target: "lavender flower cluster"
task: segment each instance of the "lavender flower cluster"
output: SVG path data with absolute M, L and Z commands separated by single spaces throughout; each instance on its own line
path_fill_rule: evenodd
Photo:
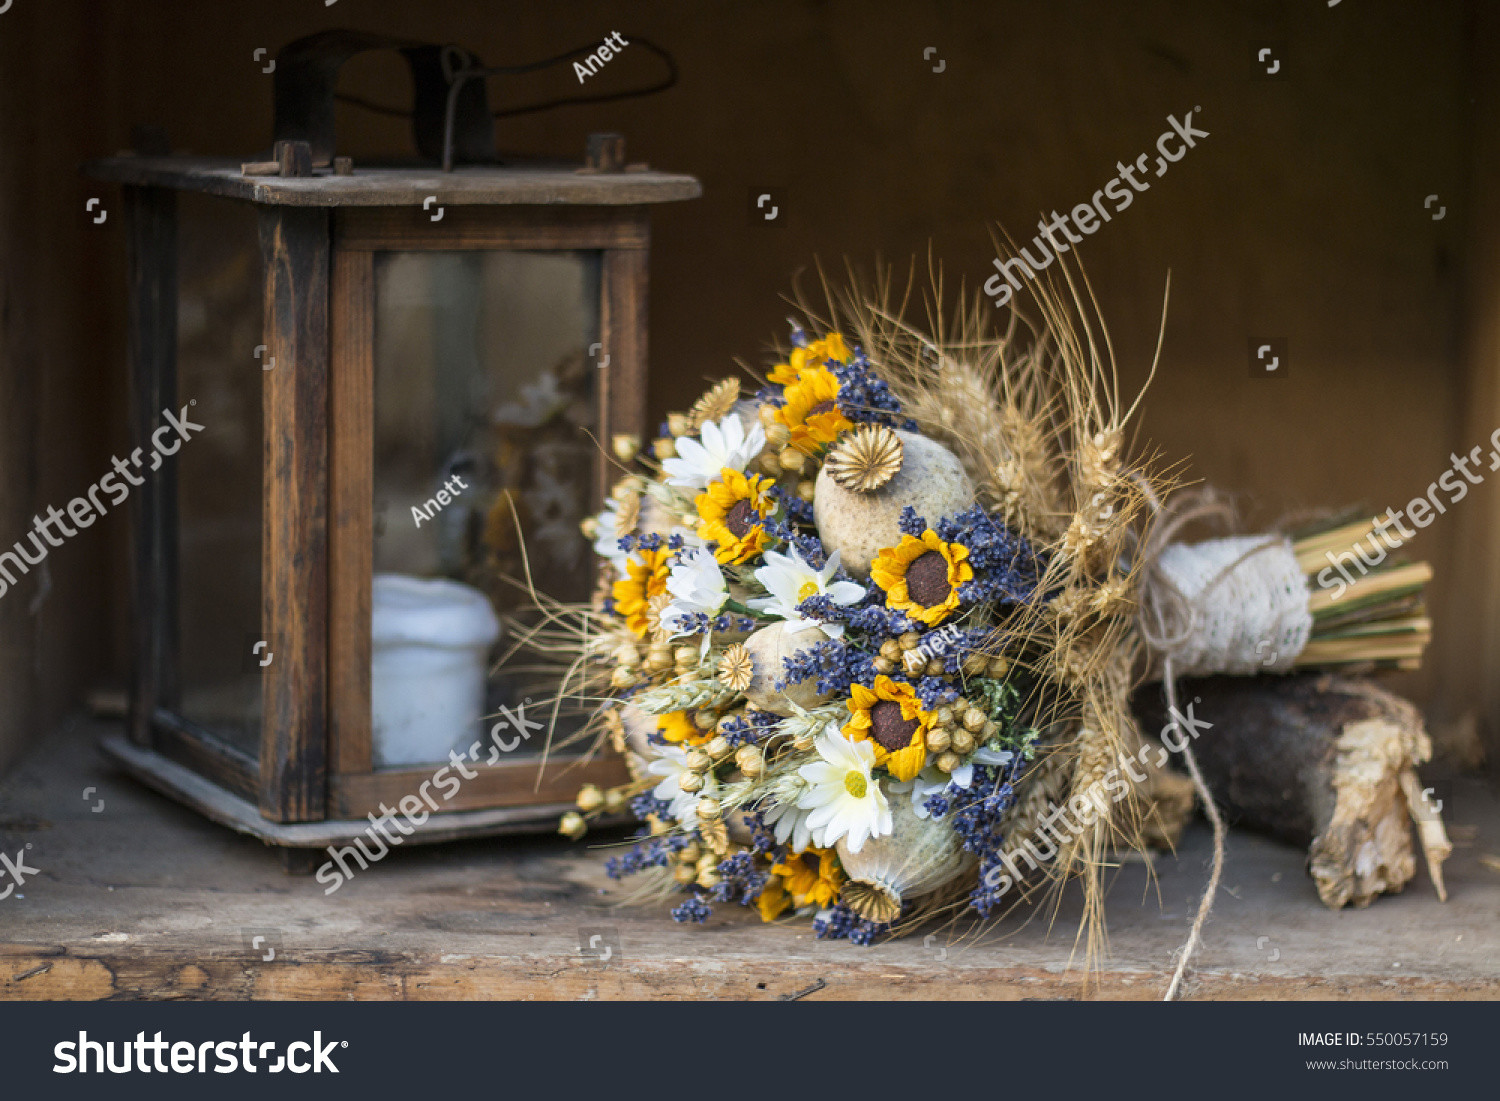
M 990 516 L 982 507 L 976 504 L 957 514 L 939 521 L 936 532 L 940 539 L 961 544 L 969 550 L 968 560 L 974 570 L 975 578 L 960 589 L 960 599 L 968 603 L 993 603 L 1020 604 L 1030 600 L 1038 585 L 1041 564 L 1028 542 Z
M 879 923 L 860 917 L 845 905 L 841 903 L 820 913 L 814 918 L 813 929 L 817 939 L 848 939 L 851 943 L 863 947 L 871 946 L 877 936 L 889 931 L 892 923 Z
M 731 746 L 737 748 L 743 745 L 754 744 L 777 726 L 781 719 L 779 715 L 764 711 L 756 711 L 726 719 L 717 728 Z
M 827 695 L 845 695 L 853 683 L 873 684 L 875 672 L 871 656 L 838 640 L 827 640 L 800 650 L 784 660 L 784 677 L 774 685 L 779 692 L 789 685 L 812 679 L 818 692 Z
M 606 862 L 606 872 L 614 880 L 643 871 L 648 868 L 666 866 L 674 853 L 686 847 L 690 840 L 685 836 L 664 835 L 648 838 L 635 845 L 623 856 L 609 858 Z

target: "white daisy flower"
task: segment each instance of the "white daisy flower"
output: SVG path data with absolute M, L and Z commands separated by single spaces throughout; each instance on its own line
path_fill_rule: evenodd
M 738 414 L 730 413 L 717 423 L 710 421 L 702 426 L 700 438 L 680 437 L 675 440 L 676 457 L 665 459 L 662 465 L 668 484 L 692 490 L 702 489 L 721 476 L 722 470 L 727 467 L 743 474 L 747 464 L 762 451 L 766 443 L 763 427 L 754 422 L 747 433 Z
M 670 571 L 666 586 L 673 599 L 663 614 L 663 621 L 677 634 L 688 633 L 677 628 L 678 619 L 700 612 L 712 617 L 718 615 L 729 596 L 723 572 L 713 553 L 704 547 L 700 547 L 682 555 Z
M 595 516 L 596 536 L 593 545 L 596 553 L 618 567 L 623 573 L 625 560 L 630 556 L 619 547 L 618 514 L 620 502 L 611 497 L 603 510 Z
M 815 569 L 802 558 L 796 547 L 792 546 L 787 554 L 767 550 L 764 554 L 765 564 L 755 570 L 755 577 L 770 595 L 750 601 L 748 606 L 790 621 L 812 622 L 798 613 L 797 606 L 811 595 L 826 594 L 836 604 L 844 606 L 856 603 L 865 596 L 867 589 L 853 582 L 832 580 L 840 565 L 840 552 L 835 551 L 821 569 Z M 824 632 L 834 638 L 841 638 L 844 632 L 844 624 L 820 623 Z
M 659 755 L 647 764 L 648 774 L 663 777 L 653 790 L 654 797 L 669 803 L 672 815 L 684 828 L 693 829 L 697 826 L 696 807 L 700 797 L 682 790 L 680 780 L 683 774 L 688 771 L 686 763 L 686 751 L 676 746 L 656 747 Z
M 803 852 L 812 844 L 811 828 L 808 824 L 809 812 L 798 807 L 795 802 L 788 800 L 775 803 L 769 810 L 765 811 L 763 821 L 772 829 L 778 845 L 790 844 L 792 853 Z
M 830 847 L 843 838 L 850 852 L 858 853 L 867 838 L 888 835 L 892 830 L 892 815 L 885 795 L 872 773 L 875 762 L 874 746 L 869 740 L 856 742 L 839 732 L 820 736 L 815 743 L 821 760 L 801 767 L 797 772 L 810 787 L 798 800 L 798 808 L 810 811 L 807 821 L 814 843 L 821 848 Z

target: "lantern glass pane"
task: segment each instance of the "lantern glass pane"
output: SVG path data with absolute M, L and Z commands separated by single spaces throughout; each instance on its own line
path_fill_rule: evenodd
M 178 408 L 187 405 L 192 422 L 204 427 L 176 452 L 178 587 L 178 713 L 193 724 L 253 756 L 258 756 L 262 713 L 262 661 L 274 661 L 275 644 L 261 632 L 262 453 L 262 362 L 254 356 L 262 336 L 262 296 L 256 210 L 248 205 L 184 193 L 179 198 Z
M 505 578 L 524 578 L 523 548 L 536 589 L 562 601 L 588 601 L 595 577 L 591 548 L 579 528 L 595 502 L 598 355 L 589 352 L 599 338 L 600 258 L 597 252 L 486 251 L 383 252 L 375 259 L 374 462 L 373 744 L 376 767 L 442 760 L 449 747 L 463 749 L 488 730 L 480 716 L 495 716 L 531 697 L 536 711 L 555 695 L 555 678 L 539 675 L 485 677 L 495 647 L 484 642 L 483 612 L 524 616 L 531 601 Z M 489 605 L 473 614 L 443 611 L 463 593 L 412 585 L 392 578 L 457 581 Z M 533 738 L 514 753 L 540 752 L 543 739 Z

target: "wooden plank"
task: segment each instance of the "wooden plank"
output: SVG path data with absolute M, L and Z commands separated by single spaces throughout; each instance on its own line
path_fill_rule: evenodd
M 331 511 L 329 537 L 329 728 L 332 769 L 340 773 L 365 773 L 371 770 L 373 510 L 373 385 L 374 281 L 372 252 L 339 250 L 335 251 L 331 302 L 330 463 Z
M 1483 456 L 1477 471 L 1487 482 L 1473 487 L 1468 502 L 1455 510 L 1445 561 L 1438 562 L 1439 573 L 1454 578 L 1441 611 L 1427 662 L 1437 672 L 1433 706 L 1436 720 L 1472 734 L 1448 748 L 1471 760 L 1500 761 L 1500 581 L 1500 490 L 1488 460 L 1500 414 L 1500 199 L 1493 184 L 1500 170 L 1500 139 L 1491 120 L 1500 106 L 1500 11 L 1482 3 L 1472 8 L 1470 81 L 1472 130 L 1469 197 L 1472 208 L 1466 215 L 1463 311 L 1459 363 L 1458 432 L 1453 449 L 1456 455 L 1480 444 Z
M 235 837 L 211 821 L 179 811 L 116 772 L 90 750 L 105 730 L 122 752 L 162 757 L 131 745 L 116 725 L 84 722 L 51 733 L 0 790 L 12 843 L 35 842 L 27 862 L 40 868 L 21 905 L 4 904 L 0 942 L 0 998 L 72 998 L 777 998 L 826 983 L 811 999 L 1159 998 L 1209 872 L 1210 833 L 1201 822 L 1189 827 L 1177 852 L 1120 864 L 1105 900 L 1111 946 L 1094 986 L 1088 986 L 1071 935 L 1084 903 L 1076 886 L 1063 893 L 1056 913 L 1044 902 L 1022 906 L 986 931 L 966 919 L 951 927 L 943 919 L 907 938 L 867 948 L 815 939 L 805 921 L 764 925 L 752 909 L 718 904 L 706 925 L 678 925 L 666 913 L 675 900 L 638 898 L 639 880 L 609 880 L 603 859 L 622 850 L 623 832 L 597 831 L 576 845 L 552 834 L 444 849 L 411 846 L 369 867 L 330 897 L 323 881 L 290 878 L 255 836 Z M 1305 877 L 1305 851 L 1237 830 L 1228 837 L 1224 885 L 1194 964 L 1186 994 L 1194 998 L 1494 998 L 1500 995 L 1500 878 L 1483 860 L 1500 850 L 1500 803 L 1482 780 L 1456 778 L 1445 793 L 1465 836 L 1448 865 L 1449 901 L 1441 904 L 1422 882 L 1359 911 L 1329 912 Z M 581 929 L 618 934 L 609 967 L 580 951 Z M 278 960 L 264 964 L 242 937 L 246 928 L 279 930 Z M 241 800 L 246 819 L 264 830 L 305 837 L 330 823 L 276 825 Z M 95 815 L 77 799 L 82 785 L 97 785 L 108 806 Z M 213 798 L 228 798 L 205 779 L 165 762 Z
M 121 735 L 109 735 L 100 742 L 105 754 L 143 784 L 194 810 L 216 826 L 224 826 L 273 846 L 316 849 L 348 842 L 367 833 L 371 825 L 366 817 L 285 824 L 269 821 L 260 813 L 253 790 L 248 798 L 240 797 L 221 783 L 206 778 L 197 767 L 188 767 L 159 751 L 134 745 Z M 560 816 L 574 806 L 571 799 L 564 803 L 447 812 L 431 815 L 423 824 L 412 823 L 411 844 L 425 844 L 510 833 L 554 833 Z
M 258 798 L 260 783 L 258 760 L 219 740 L 210 733 L 166 710 L 159 709 L 154 716 L 151 747 L 161 754 L 189 768 L 235 795 L 253 801 Z
M 613 209 L 556 207 L 539 210 L 535 208 L 446 208 L 437 222 L 419 205 L 340 210 L 336 217 L 336 244 L 339 249 L 414 250 L 495 249 L 542 250 L 581 249 L 644 249 L 649 241 L 644 217 L 624 217 Z
M 570 808 L 580 786 L 589 782 L 605 788 L 629 783 L 630 777 L 624 760 L 612 754 L 599 754 L 589 759 L 554 754 L 544 767 L 538 758 L 467 766 L 476 775 L 462 778 L 460 790 L 444 805 L 456 810 L 557 805 Z M 381 804 L 394 807 L 402 798 L 417 794 L 424 783 L 430 783 L 438 766 L 332 776 L 329 787 L 329 814 L 353 820 L 380 811 Z
M 261 744 L 261 810 L 268 818 L 285 823 L 323 818 L 327 752 L 326 689 L 328 626 L 327 543 L 328 456 L 327 451 L 330 228 L 326 211 L 275 208 L 261 211 L 260 235 L 265 277 L 264 342 L 277 367 L 264 373 L 265 476 L 263 554 L 263 627 L 280 661 L 264 674 L 264 714 Z
M 646 429 L 648 301 L 648 252 L 644 246 L 639 249 L 606 251 L 602 260 L 601 293 L 601 331 L 602 353 L 609 355 L 609 365 L 597 372 L 601 447 L 597 460 L 597 500 L 602 502 L 616 476 L 616 468 L 609 448 L 612 435 L 626 433 L 643 437 Z M 648 234 L 644 213 L 635 220 L 643 237 Z
M 686 200 L 702 195 L 702 185 L 692 176 L 649 171 L 612 174 L 579 174 L 574 165 L 469 166 L 448 174 L 434 168 L 354 165 L 351 175 L 326 174 L 307 178 L 243 176 L 240 161 L 220 158 L 118 156 L 89 162 L 83 170 L 93 177 L 125 183 L 204 192 L 263 204 L 307 207 L 406 206 L 419 208 L 429 195 L 444 206 L 483 205 L 543 205 L 566 204 L 618 206 Z
M 149 745 L 153 715 L 158 707 L 175 697 L 177 617 L 175 549 L 177 531 L 175 463 L 168 462 L 155 472 L 148 471 L 152 432 L 158 427 L 163 410 L 176 408 L 177 286 L 176 194 L 162 189 L 129 187 L 124 189 L 129 295 L 127 357 L 130 380 L 130 436 L 133 454 L 126 462 L 135 465 L 143 482 L 132 492 L 130 507 L 132 530 L 131 698 L 130 729 L 133 740 Z

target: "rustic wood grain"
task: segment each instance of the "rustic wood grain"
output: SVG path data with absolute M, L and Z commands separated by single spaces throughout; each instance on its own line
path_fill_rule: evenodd
M 437 222 L 431 216 L 440 212 L 436 206 L 426 211 L 419 205 L 339 210 L 336 216 L 336 242 L 339 249 L 405 250 L 508 249 L 535 250 L 598 249 L 645 249 L 648 239 L 644 216 L 608 208 L 536 207 L 444 207 Z
M 310 207 L 413 206 L 419 209 L 429 195 L 443 205 L 636 205 L 697 198 L 702 192 L 701 184 L 691 176 L 649 171 L 614 174 L 579 174 L 575 165 L 468 166 L 447 174 L 430 167 L 399 168 L 358 164 L 351 175 L 324 175 L 306 178 L 243 176 L 240 161 L 220 158 L 121 156 L 90 161 L 84 170 L 96 179 L 201 192 L 273 205 Z
M 372 252 L 340 250 L 335 251 L 331 299 L 330 470 L 331 508 L 329 535 L 329 726 L 332 769 L 339 773 L 368 773 L 372 766 L 372 678 L 374 273 Z
M 1074 956 L 1073 932 L 1083 907 L 1078 891 L 1064 892 L 1057 909 L 1022 906 L 991 930 L 939 924 L 906 939 L 869 948 L 816 940 L 804 923 L 765 924 L 741 906 L 718 904 L 706 925 L 681 926 L 665 914 L 670 901 L 632 900 L 637 882 L 609 880 L 602 861 L 621 849 L 624 832 L 596 832 L 574 845 L 554 835 L 399 848 L 332 893 L 318 879 L 286 876 L 272 851 L 177 806 L 110 768 L 89 746 L 106 729 L 133 752 L 117 726 L 84 724 L 52 734 L 0 790 L 0 845 L 34 844 L 27 861 L 40 869 L 20 906 L 7 899 L 0 935 L 0 998 L 181 999 L 286 998 L 565 998 L 778 999 L 822 984 L 807 999 L 945 999 L 1159 998 L 1207 876 L 1208 829 L 1190 825 L 1177 854 L 1121 863 L 1105 900 L 1111 948 L 1091 984 Z M 1222 891 L 1187 985 L 1190 997 L 1308 999 L 1489 998 L 1500 996 L 1500 878 L 1480 858 L 1500 851 L 1500 807 L 1482 783 L 1454 781 L 1452 798 L 1465 838 L 1448 864 L 1450 901 L 1442 905 L 1422 883 L 1355 913 L 1326 911 L 1303 872 L 1304 852 L 1252 834 L 1230 833 Z M 282 939 L 274 962 L 249 949 L 245 931 L 270 929 Z M 616 950 L 608 964 L 583 954 L 589 933 L 610 937 Z M 81 785 L 96 785 L 108 805 L 95 815 L 76 798 Z M 324 830 L 324 822 L 267 827 L 299 833 Z
M 327 542 L 328 460 L 327 428 L 330 236 L 329 217 L 326 211 L 274 208 L 261 211 L 260 235 L 265 277 L 265 344 L 277 367 L 264 373 L 265 476 L 263 558 L 263 626 L 277 659 L 264 675 L 261 751 L 261 808 L 268 818 L 286 823 L 322 818 L 326 792 L 326 684 L 328 635 Z
M 631 779 L 624 761 L 614 754 L 600 755 L 588 760 L 554 753 L 544 767 L 538 758 L 529 758 L 468 766 L 477 775 L 463 779 L 460 791 L 444 805 L 453 810 L 571 804 L 580 786 L 589 782 L 606 788 L 626 783 Z M 429 782 L 438 765 L 432 767 L 334 775 L 330 780 L 329 815 L 354 820 L 379 811 L 381 803 L 393 806 L 403 798 L 417 793 L 424 782 Z
M 131 495 L 132 556 L 131 561 L 132 616 L 131 737 L 140 744 L 150 744 L 152 720 L 157 707 L 174 703 L 176 692 L 177 584 L 176 563 L 177 513 L 175 463 L 167 461 L 155 472 L 148 470 L 152 432 L 158 427 L 164 409 L 176 410 L 177 294 L 177 243 L 176 194 L 162 189 L 130 187 L 124 189 L 129 295 L 127 358 L 130 380 L 130 441 L 143 460 L 134 475 L 145 480 Z
M 618 474 L 609 446 L 613 434 L 632 434 L 644 439 L 646 428 L 646 408 L 648 365 L 648 253 L 644 245 L 638 249 L 611 249 L 603 253 L 601 327 L 602 353 L 609 356 L 609 365 L 598 370 L 598 398 L 600 413 L 600 449 L 597 461 L 597 500 L 602 503 Z M 638 216 L 638 232 L 644 237 L 648 232 L 644 214 Z

